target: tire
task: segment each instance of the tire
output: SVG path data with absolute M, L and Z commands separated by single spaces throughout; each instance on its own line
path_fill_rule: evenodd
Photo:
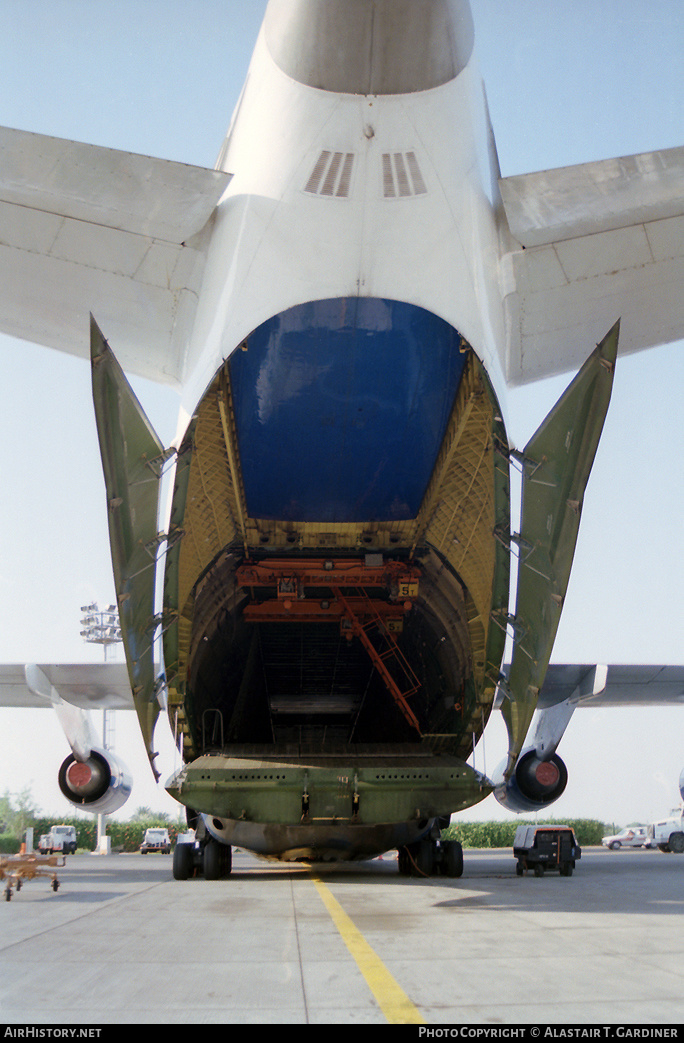
M 534 872 L 535 876 L 540 877 L 544 876 L 544 866 L 538 863 L 534 867 Z
M 446 875 L 452 878 L 457 878 L 462 876 L 463 872 L 463 852 L 462 845 L 457 841 L 450 841 L 445 844 L 444 859 L 444 866 Z
M 670 835 L 669 842 L 669 848 L 672 853 L 684 853 L 684 832 L 675 832 Z
M 431 876 L 434 870 L 434 846 L 431 840 L 422 840 L 406 846 L 406 864 L 410 875 L 423 877 Z
M 412 867 L 408 852 L 406 847 L 400 847 L 398 850 L 398 870 L 401 876 L 410 876 Z
M 421 840 L 416 846 L 416 850 L 414 857 L 419 876 L 420 875 L 427 876 L 431 876 L 434 869 L 434 847 L 432 841 L 428 840 Z
M 621 848 L 621 844 L 619 841 L 616 841 L 612 842 L 608 845 L 610 850 L 616 850 Z
M 204 875 L 206 880 L 218 880 L 230 874 L 232 866 L 232 855 L 231 848 L 214 840 L 209 840 L 205 846 L 203 854 L 203 861 Z
M 522 864 L 523 863 L 517 862 L 516 867 L 516 874 L 521 877 L 524 873 L 524 868 Z
M 194 871 L 194 853 L 192 844 L 177 844 L 174 851 L 172 868 L 174 880 L 188 880 Z
M 232 846 L 222 845 L 222 852 L 224 876 L 230 875 L 232 871 Z

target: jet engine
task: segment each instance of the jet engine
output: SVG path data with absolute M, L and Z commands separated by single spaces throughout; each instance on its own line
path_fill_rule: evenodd
M 514 813 L 538 811 L 547 807 L 561 796 L 566 787 L 568 776 L 566 766 L 556 752 L 547 760 L 540 759 L 535 748 L 524 750 L 519 758 L 513 775 L 494 790 L 494 794 L 499 803 Z
M 507 765 L 505 759 L 493 776 L 495 798 L 508 810 L 518 813 L 543 810 L 559 798 L 566 788 L 568 777 L 566 766 L 556 751 L 572 716 L 579 697 L 600 691 L 605 685 L 607 667 L 594 667 L 586 673 L 570 698 L 562 700 L 552 705 L 539 706 L 535 713 L 512 775 L 506 779 L 504 775 Z
M 89 757 L 85 760 L 77 760 L 72 753 L 63 762 L 59 771 L 58 780 L 61 791 L 70 803 L 91 813 L 102 814 L 110 814 L 121 808 L 131 794 L 132 780 L 123 764 L 109 751 L 91 749 Z

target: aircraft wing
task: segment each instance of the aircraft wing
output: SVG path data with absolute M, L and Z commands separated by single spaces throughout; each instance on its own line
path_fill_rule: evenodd
M 231 176 L 222 172 L 0 127 L 0 221 L 3 229 L 0 244 L 0 332 L 89 358 L 90 312 L 115 343 L 119 360 L 125 370 L 162 383 L 177 384 L 182 374 L 184 340 L 191 326 L 203 271 L 208 223 Z
M 522 384 L 580 367 L 590 344 L 598 342 L 619 318 L 621 322 L 620 351 L 626 353 L 684 338 L 684 148 L 671 149 L 501 179 L 499 183 L 509 229 L 517 245 L 504 257 L 502 274 L 510 335 L 505 362 L 509 384 Z
M 58 664 L 40 665 L 39 668 L 65 702 L 85 710 L 94 709 L 135 709 L 126 665 L 122 663 L 102 663 L 98 664 Z M 28 685 L 26 679 L 26 667 L 22 664 L 0 665 L 0 707 L 37 707 L 52 708 L 51 701 L 36 694 Z
M 551 664 L 548 668 L 537 705 L 539 709 L 546 709 L 572 698 L 578 707 L 618 706 L 623 707 L 644 707 L 660 705 L 679 705 L 684 707 L 684 666 L 646 665 L 611 665 L 606 667 L 583 665 L 571 665 Z M 596 676 L 600 677 L 599 684 L 594 681 Z

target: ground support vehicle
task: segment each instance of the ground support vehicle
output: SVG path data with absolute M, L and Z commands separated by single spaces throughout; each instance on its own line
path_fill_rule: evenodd
M 74 826 L 61 824 L 52 826 L 49 834 L 41 836 L 39 844 L 40 850 L 47 854 L 75 854 L 77 847 L 77 841 L 76 830 Z
M 667 853 L 684 853 L 684 808 L 674 810 L 672 817 L 652 823 L 648 828 L 648 846 L 657 847 L 661 851 Z
M 5 900 L 10 902 L 14 888 L 18 892 L 21 888 L 24 880 L 30 880 L 40 876 L 50 876 L 52 890 L 56 892 L 59 887 L 59 882 L 55 868 L 65 866 L 65 859 L 55 855 L 44 858 L 31 854 L 19 854 L 0 858 L 0 880 L 5 881 Z
M 571 827 L 551 825 L 522 825 L 517 828 L 514 840 L 513 854 L 516 859 L 516 872 L 520 877 L 529 869 L 534 871 L 535 876 L 541 876 L 547 871 L 554 870 L 565 876 L 572 875 L 577 860 L 581 859 L 581 851 Z
M 150 828 L 145 831 L 142 843 L 140 847 L 140 853 L 145 854 L 152 852 L 160 852 L 166 854 L 170 853 L 171 849 L 171 844 L 169 834 L 167 828 Z

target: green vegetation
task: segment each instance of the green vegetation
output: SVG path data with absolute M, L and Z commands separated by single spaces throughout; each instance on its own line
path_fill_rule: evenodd
M 14 794 L 5 793 L 0 799 L 0 854 L 13 854 L 18 852 L 26 828 L 33 825 L 37 810 L 29 790 L 24 788 L 20 793 Z
M 14 854 L 18 853 L 20 846 L 20 842 L 14 835 L 6 833 L 0 833 L 0 855 Z
M 442 839 L 457 840 L 466 848 L 501 848 L 512 847 L 517 827 L 522 824 L 535 824 L 535 819 L 518 818 L 508 821 L 472 822 L 453 822 L 442 834 Z M 584 846 L 600 845 L 602 837 L 607 833 L 603 823 L 596 820 L 587 819 L 567 820 L 557 820 L 549 818 L 537 824 L 549 824 L 566 825 L 573 828 L 579 845 Z

